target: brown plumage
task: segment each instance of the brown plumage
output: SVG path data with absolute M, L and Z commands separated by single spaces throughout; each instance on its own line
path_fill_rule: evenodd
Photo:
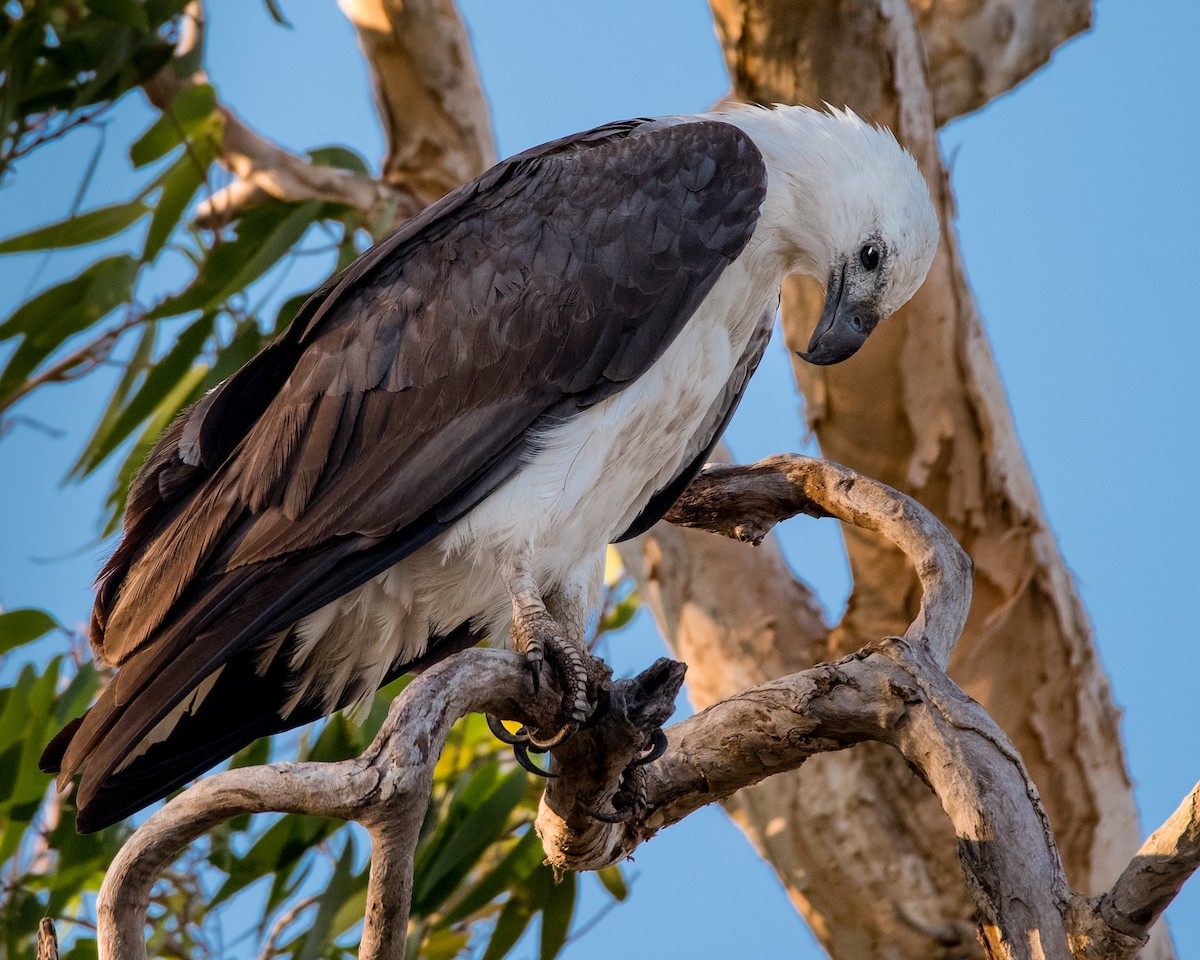
M 640 376 L 669 345 L 752 233 L 766 189 L 763 160 L 747 135 L 727 123 L 629 121 L 561 140 L 511 158 L 409 221 L 314 294 L 284 334 L 168 429 L 136 480 L 127 507 L 124 538 L 100 575 L 92 625 L 95 656 L 120 669 L 94 708 L 47 747 L 42 768 L 81 775 L 79 829 L 97 829 L 154 800 L 257 737 L 311 720 L 326 711 L 310 702 L 281 717 L 291 678 L 283 656 L 263 670 L 256 659 L 264 646 L 300 619 L 387 569 L 444 531 L 521 467 L 534 432 L 609 397 Z M 478 639 L 466 623 L 430 643 L 428 661 Z M 649 505 L 638 526 L 657 520 L 689 479 L 684 472 Z M 389 677 L 415 666 L 396 662 Z

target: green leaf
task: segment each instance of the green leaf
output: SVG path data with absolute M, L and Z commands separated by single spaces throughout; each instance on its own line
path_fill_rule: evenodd
M 354 894 L 356 887 L 353 870 L 354 850 L 352 835 L 347 830 L 345 846 L 331 877 L 325 885 L 317 912 L 298 950 L 293 953 L 293 960 L 314 960 L 325 955 L 339 931 L 334 928 L 334 921 L 345 901 Z
M 157 337 L 158 325 L 148 324 L 143 326 L 134 351 L 128 362 L 90 439 L 67 475 L 67 480 L 80 480 L 85 474 L 85 466 L 94 459 L 97 445 L 107 434 L 111 425 L 124 407 L 128 397 L 142 376 L 151 364 Z
M 42 674 L 32 677 L 23 670 L 11 702 L 5 705 L 4 715 L 0 720 L 0 734 L 7 745 L 15 734 L 20 744 L 20 756 L 11 780 L 12 788 L 7 798 L 0 806 L 0 825 L 4 827 L 0 847 L 0 863 L 4 862 L 16 851 L 22 840 L 24 832 L 36 814 L 46 789 L 48 777 L 37 769 L 37 765 L 53 716 L 56 688 L 63 658 L 59 656 L 52 659 Z
M 149 32 L 150 26 L 146 12 L 141 5 L 133 0 L 88 0 L 88 7 L 93 11 L 102 15 L 108 19 L 124 24 L 144 32 Z
M 541 841 L 534 830 L 530 827 L 499 864 L 483 877 L 471 891 L 437 922 L 438 927 L 459 923 L 485 907 L 506 890 L 515 888 L 541 866 L 544 856 Z
M 230 342 L 219 350 L 216 361 L 203 382 L 206 390 L 218 385 L 238 370 L 265 346 L 267 339 L 260 333 L 256 321 L 251 318 L 240 322 Z
M 191 0 L 145 0 L 144 4 L 151 27 L 157 28 L 173 17 L 178 16 Z
M 417 915 L 429 915 L 455 890 L 491 844 L 497 841 L 508 829 L 510 816 L 523 797 L 528 780 L 525 771 L 518 769 L 502 779 L 487 799 L 466 817 L 450 836 L 434 861 L 414 886 L 412 912 Z
M 56 619 L 44 611 L 31 608 L 26 608 L 0 614 L 0 656 L 18 647 L 38 639 L 56 629 L 60 626 Z
M 514 891 L 502 909 L 482 960 L 501 960 L 515 945 L 531 922 L 538 906 L 537 897 L 541 890 L 533 883 L 525 888 Z
M 370 176 L 370 170 L 364 158 L 353 150 L 339 145 L 330 145 L 308 151 L 308 156 L 312 163 L 318 165 L 338 168 L 354 172 L 366 176 Z
M 269 761 L 270 738 L 263 737 L 254 741 L 247 747 L 235 754 L 230 763 L 230 769 L 260 765 L 265 765 Z
M 98 956 L 98 949 L 97 940 L 90 938 L 82 938 L 74 941 L 69 952 L 62 955 L 62 960 L 97 960 Z
M 158 159 L 183 142 L 183 138 L 198 136 L 216 109 L 216 97 L 214 89 L 209 84 L 197 84 L 180 91 L 161 115 L 130 148 L 129 155 L 135 168 L 139 168 Z
M 93 264 L 78 276 L 40 294 L 23 305 L 0 326 L 0 339 L 22 334 L 23 340 L 0 374 L 0 409 L 7 394 L 21 385 L 39 364 L 68 338 L 102 319 L 110 312 L 131 298 L 138 265 L 132 257 L 124 255 L 104 259 Z
M 212 900 L 213 906 L 264 876 L 280 878 L 280 886 L 285 885 L 289 876 L 316 844 L 324 840 L 337 829 L 337 824 L 317 817 L 289 816 L 278 821 L 265 831 L 245 854 L 234 861 L 227 879 Z M 275 905 L 269 904 L 268 913 Z
M 197 399 L 202 391 L 201 386 L 207 373 L 207 368 L 201 364 L 191 368 L 180 380 L 155 411 L 117 473 L 116 482 L 107 499 L 106 506 L 110 512 L 101 536 L 108 536 L 119 527 L 121 517 L 133 479 L 163 431 L 185 406 Z
M 301 239 L 314 220 L 320 205 L 316 200 L 294 205 L 272 204 L 253 209 L 241 219 L 236 240 L 221 243 L 213 248 L 194 281 L 186 290 L 158 305 L 147 315 L 150 320 L 184 313 L 215 308 L 236 293 L 243 291 L 268 270 Z
M 143 262 L 150 262 L 156 257 L 179 222 L 192 198 L 206 179 L 208 167 L 215 153 L 215 146 L 210 140 L 198 140 L 190 151 L 184 152 L 176 162 L 169 167 L 159 179 L 162 190 L 155 206 L 146 237 L 141 258 Z
M 554 960 L 561 951 L 567 939 L 575 905 L 577 875 L 573 872 L 567 872 L 561 881 L 551 886 L 543 902 L 543 907 L 540 938 L 539 960 Z M 549 868 L 545 868 L 547 873 L 553 873 Z
M 596 874 L 605 888 L 616 901 L 623 902 L 627 897 L 629 891 L 621 868 L 616 864 L 600 869 Z
M 97 209 L 0 241 L 0 254 L 4 254 L 78 246 L 102 240 L 120 233 L 150 212 L 150 207 L 138 200 Z
M 73 718 L 82 714 L 91 703 L 99 689 L 101 684 L 99 673 L 91 662 L 86 662 L 81 666 L 64 691 L 57 697 L 53 717 L 54 724 L 58 727 L 62 727 Z
M 104 436 L 97 438 L 92 457 L 82 468 L 80 476 L 88 476 L 144 421 L 154 412 L 198 359 L 206 341 L 213 331 L 215 315 L 204 314 L 182 331 L 167 354 L 150 368 L 140 387 L 108 428 Z

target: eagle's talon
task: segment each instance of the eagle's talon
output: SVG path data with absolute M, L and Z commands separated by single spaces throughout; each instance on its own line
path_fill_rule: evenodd
M 540 647 L 536 651 L 531 649 L 526 652 L 526 658 L 527 666 L 530 672 L 532 684 L 535 695 L 540 692 L 541 674 L 542 667 L 544 662 L 542 649 Z
M 528 752 L 530 748 L 528 744 L 522 743 L 513 746 L 513 753 L 519 765 L 529 772 L 543 778 L 550 779 L 556 778 L 558 774 L 551 772 L 536 765 L 529 756 Z
M 523 726 L 516 732 L 510 732 L 499 718 L 489 713 L 485 713 L 485 719 L 490 730 L 497 739 L 508 745 L 515 746 L 528 743 L 527 729 Z
M 651 745 L 645 754 L 633 760 L 630 766 L 643 766 L 653 762 L 663 756 L 668 747 L 668 742 L 664 732 L 661 728 L 654 731 L 651 736 Z
M 590 816 L 595 819 L 602 822 L 612 824 L 619 824 L 627 822 L 633 818 L 634 812 L 632 808 L 628 808 L 624 810 L 617 810 L 614 805 L 614 810 L 610 813 L 595 809 L 590 809 L 587 811 Z

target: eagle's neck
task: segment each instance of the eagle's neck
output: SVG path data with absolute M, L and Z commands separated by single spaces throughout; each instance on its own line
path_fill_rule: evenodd
M 755 239 L 767 246 L 763 253 L 777 261 L 781 275 L 804 273 L 824 280 L 836 252 L 830 238 L 840 235 L 842 206 L 838 201 L 838 191 L 845 188 L 836 177 L 846 172 L 845 120 L 803 106 L 782 106 L 771 109 L 756 107 L 738 107 L 714 113 L 710 117 L 737 126 L 751 138 L 762 155 L 767 171 L 767 193 Z

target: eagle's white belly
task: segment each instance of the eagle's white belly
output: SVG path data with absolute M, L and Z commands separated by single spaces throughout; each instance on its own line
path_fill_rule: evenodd
M 570 588 L 590 611 L 599 603 L 605 546 L 628 528 L 652 496 L 696 457 L 724 414 L 727 387 L 751 342 L 768 334 L 778 294 L 765 301 L 751 292 L 778 288 L 751 276 L 752 257 L 744 255 L 729 266 L 685 328 L 659 359 L 632 385 L 543 434 L 538 450 L 518 472 L 443 534 L 384 573 L 298 622 L 289 655 L 299 677 L 288 711 L 306 694 L 318 692 L 330 710 L 349 693 L 368 698 L 391 666 L 423 655 L 429 637 L 448 633 L 466 620 L 489 631 L 495 643 L 507 644 L 511 605 L 499 572 L 504 561 L 521 553 L 529 558 L 541 592 Z

